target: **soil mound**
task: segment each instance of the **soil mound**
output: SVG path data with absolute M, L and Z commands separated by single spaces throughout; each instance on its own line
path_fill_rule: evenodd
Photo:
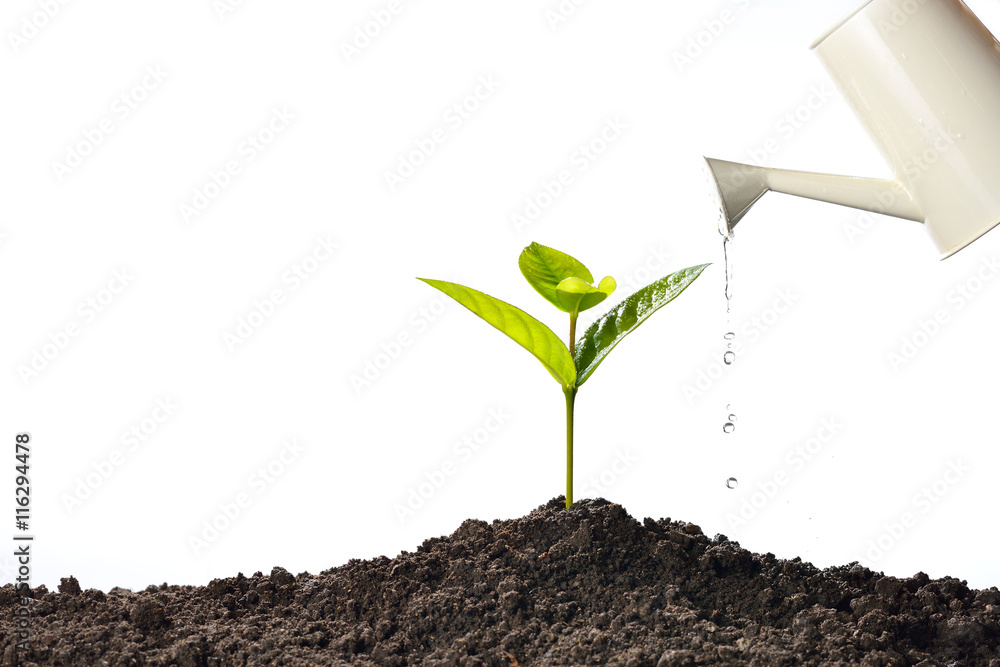
M 118 666 L 413 665 L 466 667 L 524 665 L 605 665 L 664 667 L 687 665 L 976 665 L 1000 667 L 1000 592 L 995 588 L 977 591 L 950 576 L 932 581 L 922 572 L 904 580 L 881 575 L 855 564 L 820 570 L 808 563 L 751 553 L 719 534 L 710 540 L 694 525 L 669 519 L 636 521 L 622 507 L 602 499 L 579 501 L 567 512 L 559 496 L 520 519 L 488 522 L 469 519 L 450 536 L 426 540 L 415 552 L 349 563 L 322 573 L 293 575 L 283 569 L 214 580 L 205 587 L 162 585 L 140 591 L 82 589 L 76 579 L 68 576 L 54 593 L 41 586 L 32 590 L 29 651 L 17 651 L 14 616 L 21 599 L 11 584 L 0 588 L 0 612 L 5 620 L 0 637 L 0 665 L 17 665 Z

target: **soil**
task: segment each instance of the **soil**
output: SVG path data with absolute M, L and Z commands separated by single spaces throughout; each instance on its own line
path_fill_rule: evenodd
M 821 570 L 807 563 L 751 553 L 720 534 L 710 539 L 695 525 L 668 519 L 636 521 L 619 505 L 600 499 L 579 501 L 567 512 L 559 496 L 522 518 L 488 523 L 470 518 L 450 536 L 426 540 L 416 551 L 364 561 L 357 559 L 318 574 L 293 575 L 277 566 L 270 573 L 213 580 L 206 586 L 153 585 L 143 591 L 82 589 L 75 577 L 65 577 L 55 593 L 40 586 L 31 590 L 30 649 L 19 653 L 12 618 L 22 601 L 12 585 L 0 587 L 0 665 L 175 666 L 181 667 L 290 665 L 485 666 L 534 665 L 605 665 L 668 667 L 684 665 L 977 665 L 1000 667 L 1000 590 L 970 590 L 964 581 L 948 577 L 931 581 L 923 572 L 901 580 L 853 564 Z

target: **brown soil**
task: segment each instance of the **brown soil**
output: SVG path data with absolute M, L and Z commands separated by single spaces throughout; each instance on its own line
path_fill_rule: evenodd
M 660 667 L 679 665 L 978 665 L 1000 667 L 1000 592 L 995 588 L 977 591 L 952 578 L 931 580 L 921 572 L 906 580 L 883 576 L 855 564 L 820 570 L 807 563 L 751 553 L 721 535 L 708 539 L 697 526 L 668 519 L 636 521 L 620 506 L 601 499 L 580 501 L 568 512 L 557 497 L 523 518 L 491 523 L 468 519 L 451 536 L 426 540 L 414 553 L 404 552 L 393 559 L 356 560 L 316 575 L 292 575 L 278 566 L 269 574 L 218 579 L 204 587 L 161 585 L 140 592 L 83 590 L 74 577 L 64 578 L 57 594 L 40 586 L 32 590 L 30 650 L 19 653 L 11 621 L 21 601 L 11 584 L 0 588 L 0 665 L 177 665 L 181 667 L 291 665 L 616 665 Z

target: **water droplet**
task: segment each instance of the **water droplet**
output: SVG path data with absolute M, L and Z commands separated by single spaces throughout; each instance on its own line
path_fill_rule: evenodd
M 735 425 L 731 422 L 726 422 L 723 427 L 724 434 L 725 433 L 732 433 L 735 429 Z
M 737 419 L 736 415 L 732 414 L 730 414 L 729 417 L 729 421 L 731 422 L 735 422 Z
M 727 479 L 726 484 L 727 488 L 732 489 L 736 489 L 738 485 L 738 481 L 735 477 L 731 477 Z
M 724 361 L 727 365 L 731 365 L 735 359 L 735 353 L 731 351 L 727 351 L 724 355 Z
M 725 340 L 729 340 L 730 341 L 734 339 L 735 337 L 735 333 L 733 332 L 729 332 L 724 335 Z

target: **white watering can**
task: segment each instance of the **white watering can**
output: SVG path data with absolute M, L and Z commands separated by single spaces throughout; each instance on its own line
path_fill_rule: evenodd
M 722 215 L 719 231 L 728 236 L 753 204 L 768 190 L 834 203 L 924 223 L 943 260 L 977 239 L 1000 222 L 1000 43 L 961 0 L 869 0 L 827 31 L 812 46 L 896 173 L 889 179 L 862 178 L 775 169 L 706 158 L 717 187 Z

